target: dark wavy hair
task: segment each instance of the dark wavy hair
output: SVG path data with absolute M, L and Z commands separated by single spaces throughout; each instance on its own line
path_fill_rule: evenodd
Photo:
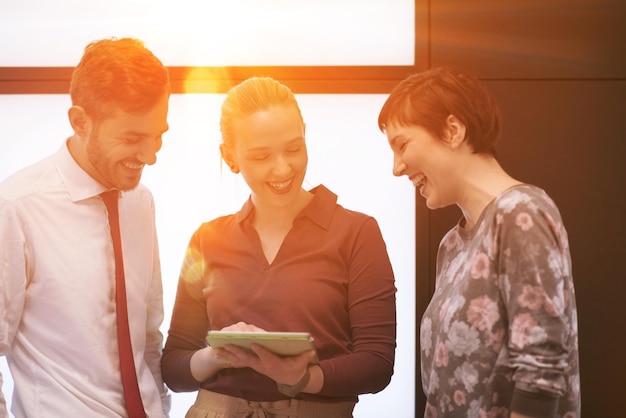
M 112 38 L 93 42 L 86 46 L 82 57 L 72 74 L 69 92 L 73 105 L 83 107 L 88 115 L 97 120 L 101 120 L 111 115 L 117 108 L 129 113 L 140 113 L 153 107 L 163 95 L 171 92 L 168 70 L 156 56 L 139 40 L 131 38 Z
M 422 127 L 438 138 L 443 138 L 448 116 L 454 114 L 466 127 L 466 139 L 475 153 L 496 155 L 496 145 L 500 139 L 502 128 L 502 116 L 498 105 L 482 83 L 466 72 L 457 68 L 437 67 L 426 71 L 410 75 L 394 87 L 379 113 L 378 126 L 383 133 L 388 125 L 395 124 L 406 126 L 416 125 Z

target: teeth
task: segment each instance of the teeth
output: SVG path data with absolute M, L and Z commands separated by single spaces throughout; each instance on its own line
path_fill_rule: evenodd
M 132 163 L 128 162 L 124 162 L 124 165 L 128 168 L 135 170 L 140 169 L 143 167 L 143 164 Z
M 423 175 L 419 175 L 415 177 L 411 179 L 411 180 L 415 187 L 419 188 L 419 187 L 423 186 L 426 181 L 426 177 Z
M 287 188 L 291 183 L 291 180 L 288 181 L 279 183 L 270 183 L 270 185 L 274 188 L 278 190 L 282 190 Z

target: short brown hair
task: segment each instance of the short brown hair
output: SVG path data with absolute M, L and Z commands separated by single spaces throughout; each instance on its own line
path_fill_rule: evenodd
M 417 125 L 422 127 L 438 138 L 443 138 L 448 116 L 454 114 L 466 127 L 466 139 L 471 146 L 474 152 L 496 155 L 496 147 L 502 131 L 502 116 L 498 105 L 482 83 L 463 70 L 445 67 L 438 67 L 411 75 L 404 79 L 393 89 L 379 113 L 378 125 L 383 133 L 388 125 L 396 123 L 403 126 Z
M 168 70 L 154 54 L 146 48 L 142 41 L 131 38 L 112 38 L 93 42 L 86 46 L 81 60 L 74 70 L 71 79 L 69 91 L 73 105 L 83 107 L 88 115 L 98 120 L 105 118 L 118 108 L 129 113 L 141 112 L 150 109 L 165 94 L 170 94 L 170 87 Z

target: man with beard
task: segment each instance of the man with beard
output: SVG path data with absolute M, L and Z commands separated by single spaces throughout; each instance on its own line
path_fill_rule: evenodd
M 160 360 L 163 338 L 159 330 L 163 317 L 162 285 L 152 195 L 140 182 L 143 166 L 154 164 L 166 130 L 170 87 L 167 68 L 138 39 L 102 39 L 88 45 L 71 78 L 70 93 L 72 104 L 67 114 L 74 134 L 64 142 L 56 153 L 10 176 L 0 184 L 0 352 L 6 356 L 15 385 L 11 412 L 17 417 L 160 417 L 169 415 L 170 398 L 160 375 Z M 0 417 L 8 416 L 6 408 L 0 408 Z

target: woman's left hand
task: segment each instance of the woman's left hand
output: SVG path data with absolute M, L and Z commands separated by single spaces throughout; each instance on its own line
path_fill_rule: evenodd
M 282 357 L 275 354 L 258 344 L 251 344 L 252 351 L 230 344 L 220 348 L 215 349 L 217 358 L 228 362 L 230 366 L 236 368 L 249 367 L 262 374 L 267 376 L 276 382 L 288 385 L 295 385 L 304 375 L 309 364 L 315 353 L 312 349 L 296 356 L 292 356 Z

